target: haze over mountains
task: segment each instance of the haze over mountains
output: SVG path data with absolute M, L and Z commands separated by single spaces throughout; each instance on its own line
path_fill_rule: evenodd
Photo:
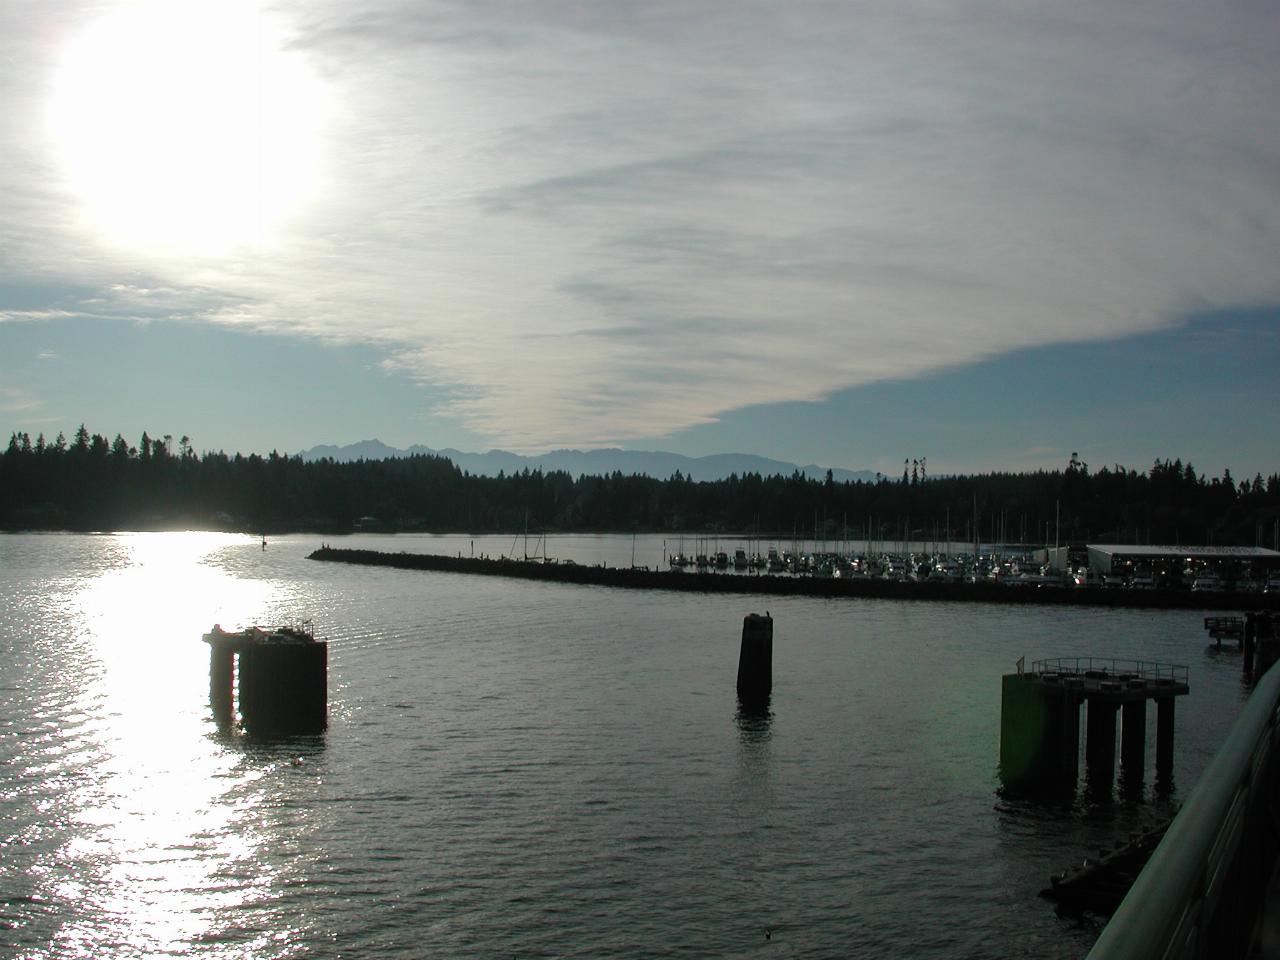
M 666 480 L 677 472 L 694 481 L 710 481 L 722 479 L 732 474 L 757 473 L 763 476 L 781 475 L 789 476 L 797 470 L 809 478 L 824 479 L 828 468 L 814 464 L 800 465 L 749 454 L 722 454 L 694 457 L 671 453 L 614 449 L 578 450 L 562 449 L 535 456 L 524 456 L 500 450 L 491 450 L 485 453 L 467 453 L 450 448 L 437 450 L 420 444 L 401 450 L 372 439 L 342 446 L 320 445 L 299 453 L 303 460 L 311 461 L 329 458 L 337 462 L 384 459 L 420 455 L 445 456 L 461 469 L 473 475 L 490 476 L 539 469 L 545 472 L 561 470 L 573 476 L 610 474 L 617 470 L 627 475 L 638 474 Z M 875 479 L 874 472 L 831 468 L 832 478 L 838 482 Z

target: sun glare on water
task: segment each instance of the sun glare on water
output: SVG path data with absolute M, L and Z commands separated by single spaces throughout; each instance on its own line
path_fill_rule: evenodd
M 240 248 L 269 247 L 283 225 L 313 197 L 318 185 L 325 92 L 299 53 L 288 51 L 273 21 L 248 4 L 230 0 L 169 0 L 122 4 L 71 37 L 62 52 L 49 109 L 50 131 L 69 184 L 83 201 L 85 223 L 111 243 L 160 255 L 226 255 Z
M 209 940 L 210 956 L 232 956 L 215 948 L 219 908 L 261 901 L 271 884 L 271 872 L 254 852 L 261 839 L 256 823 L 236 801 L 236 792 L 262 773 L 243 769 L 243 754 L 214 740 L 208 701 L 208 651 L 199 638 L 216 621 L 235 627 L 256 621 L 275 595 L 264 579 L 231 575 L 216 558 L 255 550 L 254 539 L 232 534 L 189 532 L 114 535 L 104 553 L 115 561 L 78 589 L 72 602 L 73 622 L 78 623 L 96 669 L 89 673 L 82 716 L 95 761 L 79 780 L 71 810 L 59 814 L 76 818 L 77 833 L 57 855 L 65 867 L 54 887 L 54 900 L 79 903 L 75 917 L 60 927 L 47 956 L 185 956 L 190 944 Z

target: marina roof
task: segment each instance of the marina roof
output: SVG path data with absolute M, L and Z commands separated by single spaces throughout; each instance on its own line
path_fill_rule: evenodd
M 1259 547 L 1183 545 L 1088 544 L 1087 549 L 1109 555 L 1142 558 L 1177 558 L 1198 560 L 1203 559 L 1271 560 L 1280 561 L 1280 551 Z

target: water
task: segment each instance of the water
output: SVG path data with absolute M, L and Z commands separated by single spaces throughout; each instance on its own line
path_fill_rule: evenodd
M 1169 809 L 1150 789 L 1140 802 L 1048 806 L 1002 800 L 997 789 L 999 678 L 1019 656 L 1115 656 L 1188 663 L 1193 694 L 1178 703 L 1174 802 L 1187 793 L 1243 702 L 1238 658 L 1209 652 L 1198 613 L 647 593 L 308 562 L 318 535 L 258 540 L 224 534 L 136 534 L 115 536 L 15 535 L 0 540 L 0 956 L 24 957 L 655 957 L 1080 957 L 1100 923 L 1061 916 L 1036 894 L 1050 874 Z M 218 733 L 208 711 L 206 631 L 307 616 L 330 641 L 330 729 L 324 737 L 258 744 Z M 775 684 L 769 717 L 740 716 L 733 686 L 742 616 L 768 607 L 775 619 Z M 552 537 L 547 552 L 585 562 L 657 564 L 661 538 Z M 334 545 L 469 553 L 471 537 L 340 537 Z M 476 539 L 476 554 L 510 552 L 509 537 Z

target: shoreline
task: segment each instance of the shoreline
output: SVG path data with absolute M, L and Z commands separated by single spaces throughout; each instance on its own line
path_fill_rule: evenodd
M 1280 595 L 1092 588 L 1042 588 L 988 584 L 945 583 L 780 576 L 698 573 L 470 557 L 323 547 L 309 554 L 307 559 L 401 569 L 501 577 L 571 584 L 645 590 L 862 599 L 922 600 L 951 602 L 1203 610 L 1280 610 Z

